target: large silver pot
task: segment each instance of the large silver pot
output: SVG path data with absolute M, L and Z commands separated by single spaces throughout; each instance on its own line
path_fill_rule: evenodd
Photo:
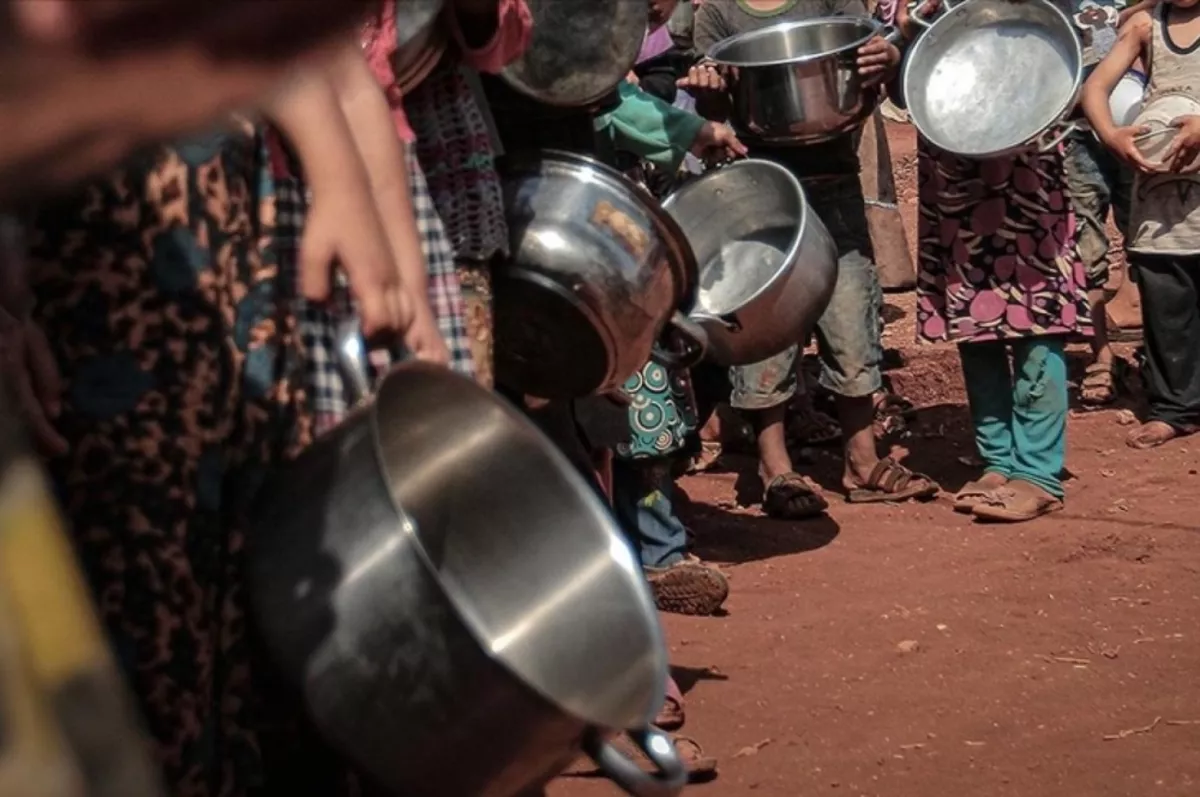
M 1082 50 L 1071 19 L 1054 5 L 1044 0 L 968 0 L 957 4 L 943 0 L 944 11 L 931 22 L 922 16 L 921 8 L 913 8 L 911 18 L 926 29 L 909 48 L 903 72 L 903 87 L 912 123 L 931 144 L 947 152 L 971 159 L 989 159 L 1031 150 L 1053 150 L 1075 127 L 1063 122 L 1075 106 L 1082 82 Z
M 612 92 L 634 66 L 648 23 L 647 0 L 525 0 L 533 18 L 532 39 L 528 48 L 518 59 L 504 68 L 501 75 L 508 84 L 522 93 L 548 105 L 564 107 L 586 107 L 594 104 Z
M 708 173 L 681 188 L 664 202 L 663 208 L 678 222 L 691 244 L 700 265 L 700 288 L 691 318 L 705 329 L 709 343 L 708 358 L 722 365 L 757 363 L 805 340 L 829 303 L 837 278 L 837 249 L 827 229 L 807 202 L 801 184 L 786 168 L 766 160 L 742 160 Z
M 704 333 L 676 309 L 691 306 L 697 285 L 697 264 L 684 234 L 652 197 L 619 172 L 585 156 L 545 150 L 506 159 L 501 171 L 512 255 L 494 267 L 496 382 L 541 398 L 572 398 L 615 390 L 646 363 L 652 353 L 665 364 L 686 366 L 699 360 L 705 348 Z M 673 339 L 670 345 L 659 344 L 663 337 Z
M 664 642 L 644 575 L 609 511 L 563 456 L 520 412 L 472 381 L 437 367 L 410 361 L 385 377 L 375 398 L 314 444 L 264 488 L 250 539 L 250 594 L 259 633 L 287 682 L 298 691 L 318 729 L 336 749 L 390 794 L 514 797 L 547 782 L 585 750 L 629 794 L 658 797 L 677 794 L 687 776 L 669 739 L 649 725 L 664 698 L 667 663 Z M 605 740 L 616 729 L 629 729 L 660 771 L 646 774 Z M 340 353 L 363 386 L 361 339 L 344 333 Z
M 872 19 L 840 16 L 781 23 L 737 35 L 712 46 L 707 56 L 716 63 L 730 68 L 733 108 L 731 122 L 749 137 L 767 144 L 809 144 L 829 140 L 858 128 L 873 111 L 881 97 L 877 87 L 865 87 L 857 65 L 857 49 L 880 34 L 896 42 L 900 34 Z

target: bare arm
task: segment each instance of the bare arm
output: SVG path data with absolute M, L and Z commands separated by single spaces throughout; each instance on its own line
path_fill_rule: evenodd
M 301 160 L 313 200 L 301 245 L 300 281 L 305 297 L 321 301 L 330 295 L 333 263 L 339 260 L 347 275 L 358 303 L 365 335 L 374 335 L 388 329 L 403 331 L 411 324 L 411 310 L 376 207 L 371 199 L 369 178 L 332 85 L 322 71 L 309 70 L 296 74 L 263 110 L 291 142 Z
M 359 48 L 353 47 L 346 50 L 333 66 L 331 76 L 334 92 L 348 125 L 349 132 L 365 166 L 368 181 L 404 284 L 424 296 L 427 286 L 427 272 L 412 203 L 404 144 L 400 139 L 387 101 Z
M 1144 11 L 1148 12 L 1152 10 L 1159 4 L 1160 0 L 1144 0 L 1134 5 L 1128 7 L 1120 11 L 1118 17 L 1118 27 L 1124 26 L 1126 22 L 1139 12 Z
M 1148 11 L 1142 10 L 1133 15 L 1121 29 L 1117 41 L 1110 52 L 1096 67 L 1084 85 L 1081 100 L 1081 106 L 1097 136 L 1110 147 L 1117 127 L 1112 117 L 1109 101 L 1111 93 L 1126 71 L 1147 51 L 1153 22 Z

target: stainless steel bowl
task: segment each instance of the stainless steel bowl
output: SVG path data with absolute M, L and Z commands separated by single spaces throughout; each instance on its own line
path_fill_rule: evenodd
M 1075 106 L 1082 80 L 1082 50 L 1071 19 L 1054 5 L 1044 0 L 970 0 L 956 4 L 944 0 L 947 9 L 930 24 L 916 8 L 911 18 L 928 28 L 911 46 L 905 62 L 903 84 L 911 120 L 923 136 L 936 147 L 967 159 L 991 159 L 1030 149 L 1048 150 L 1058 145 L 1072 127 L 1059 125 Z
M 677 221 L 690 242 L 700 268 L 698 298 L 690 317 L 707 332 L 710 359 L 720 364 L 735 365 L 759 362 L 805 339 L 827 306 L 837 279 L 837 249 L 820 219 L 808 204 L 799 181 L 784 167 L 766 160 L 743 160 L 713 171 L 681 188 L 664 202 L 664 209 Z
M 533 19 L 532 40 L 526 51 L 502 71 L 501 76 L 514 89 L 545 104 L 562 107 L 585 107 L 595 104 L 615 89 L 633 67 L 641 47 L 648 20 L 647 0 L 526 0 Z
M 583 750 L 626 792 L 643 797 L 675 795 L 686 775 L 668 739 L 649 725 L 664 697 L 668 663 L 659 622 L 644 575 L 611 512 L 560 452 L 522 413 L 474 381 L 429 364 L 406 362 L 384 377 L 376 396 L 275 474 L 261 493 L 249 549 L 250 594 L 261 639 L 287 684 L 298 690 L 313 721 L 326 740 L 389 794 L 502 797 L 535 793 Z M 368 385 L 357 323 L 342 328 L 337 352 L 355 394 Z M 657 767 L 645 773 L 605 740 L 614 730 L 628 729 Z
M 713 62 L 732 68 L 733 125 L 750 137 L 768 144 L 809 144 L 828 140 L 858 128 L 879 103 L 879 90 L 865 87 L 857 66 L 857 50 L 874 36 L 897 36 L 894 31 L 869 18 L 830 17 L 781 23 L 734 36 L 713 46 L 707 55 Z
M 546 151 L 510 157 L 503 162 L 502 173 L 511 255 L 494 267 L 496 377 L 501 384 L 542 398 L 573 398 L 616 389 L 645 364 L 652 352 L 665 361 L 674 356 L 657 344 L 668 324 L 676 328 L 702 353 L 704 335 L 676 311 L 690 305 L 696 289 L 696 262 L 684 235 L 654 199 L 620 173 L 583 155 Z

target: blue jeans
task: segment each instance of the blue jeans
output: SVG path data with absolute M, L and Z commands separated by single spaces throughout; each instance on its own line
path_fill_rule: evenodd
M 613 465 L 613 511 L 646 568 L 662 568 L 669 567 L 683 560 L 687 552 L 687 530 L 674 512 L 672 499 L 674 488 L 669 459 L 628 460 L 615 459 Z
M 1064 495 L 1061 480 L 1065 457 L 1068 404 L 1065 341 L 1058 337 L 1037 337 L 1012 340 L 960 344 L 959 349 L 978 451 L 987 471 L 1034 484 L 1059 499 Z M 1011 346 L 1012 366 L 1010 370 L 1008 350 Z
M 883 300 L 865 215 L 865 205 L 858 176 L 804 185 L 808 201 L 826 226 L 838 249 L 839 258 L 837 280 L 830 302 L 818 322 L 816 332 L 821 368 L 820 383 L 833 394 L 853 398 L 871 396 L 883 386 L 880 365 L 882 358 L 880 315 Z M 742 410 L 764 410 L 787 403 L 797 391 L 796 366 L 803 340 L 779 355 L 757 363 L 731 368 L 730 375 L 733 387 L 730 405 Z

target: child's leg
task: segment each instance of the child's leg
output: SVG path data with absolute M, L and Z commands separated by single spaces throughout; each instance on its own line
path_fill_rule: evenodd
M 1012 459 L 1013 449 L 1012 423 L 1013 409 L 1013 386 L 1005 344 L 1001 342 L 960 343 L 959 350 L 978 452 L 985 465 L 985 472 L 1008 479 L 1012 477 L 1013 463 Z
M 613 504 L 614 512 L 640 556 L 642 565 L 648 568 L 665 568 L 683 561 L 687 552 L 687 532 L 681 521 L 675 516 L 669 496 L 670 484 L 669 477 L 658 478 L 658 470 L 667 471 L 667 465 L 657 460 L 636 460 L 614 459 L 612 467 L 613 479 Z
M 613 467 L 614 481 L 614 512 L 640 557 L 658 607 L 662 611 L 692 615 L 711 615 L 719 609 L 728 595 L 728 581 L 719 569 L 688 555 L 687 529 L 675 513 L 672 501 L 674 489 L 670 461 L 666 459 L 627 460 L 615 459 Z
M 1065 462 L 1066 432 L 1068 409 L 1067 374 L 1064 339 L 1058 337 L 1040 337 L 1018 340 L 1012 344 L 1014 378 L 1013 401 L 1013 450 L 1012 479 L 1034 485 L 1058 500 L 1063 496 L 1061 477 Z
M 753 424 L 757 438 L 759 458 L 759 474 L 765 486 L 763 508 L 769 516 L 780 519 L 802 519 L 821 514 L 827 507 L 827 503 L 806 479 L 795 473 L 787 447 L 785 423 L 787 406 L 795 395 L 799 346 L 794 346 L 786 351 L 759 363 L 731 368 L 730 373 L 733 386 L 730 403 L 735 408 L 746 412 Z
M 1078 226 L 1078 250 L 1086 272 L 1094 332 L 1092 339 L 1093 361 L 1087 369 L 1081 384 L 1081 398 L 1084 404 L 1096 406 L 1111 403 L 1117 396 L 1117 376 L 1114 371 L 1114 356 L 1108 336 L 1105 286 L 1109 278 L 1110 250 L 1106 221 L 1116 188 L 1109 182 L 1116 177 L 1115 168 L 1109 168 L 1111 157 L 1089 132 L 1075 133 L 1067 141 L 1065 161 L 1065 171 Z
M 1148 366 L 1147 381 L 1150 406 L 1149 421 L 1130 436 L 1128 443 L 1135 448 L 1152 448 L 1180 435 L 1195 431 L 1200 421 L 1200 257 L 1158 256 L 1135 256 L 1142 299 L 1143 325 Z

